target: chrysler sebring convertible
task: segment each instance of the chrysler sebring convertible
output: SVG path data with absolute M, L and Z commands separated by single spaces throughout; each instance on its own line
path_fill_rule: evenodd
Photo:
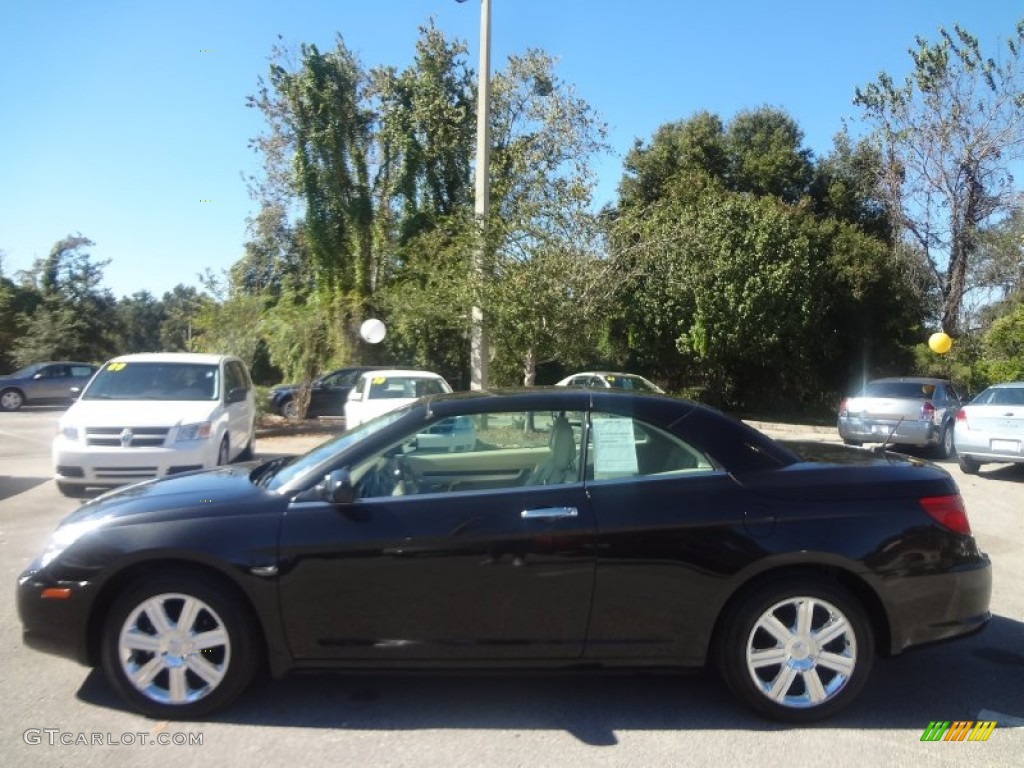
M 139 483 L 89 500 L 60 524 L 41 555 L 18 577 L 17 604 L 27 645 L 101 668 L 128 705 L 154 718 L 197 718 L 231 702 L 261 668 L 276 676 L 311 670 L 627 667 L 716 668 L 739 699 L 767 717 L 797 723 L 826 718 L 850 703 L 867 684 L 875 657 L 976 632 L 990 619 L 991 562 L 975 543 L 957 485 L 943 469 L 917 459 L 838 446 L 782 445 L 716 410 L 663 395 L 574 388 L 429 396 L 377 417 L 298 457 L 228 466 Z M 476 440 L 467 451 L 424 450 L 419 436 L 450 419 L 472 420 Z

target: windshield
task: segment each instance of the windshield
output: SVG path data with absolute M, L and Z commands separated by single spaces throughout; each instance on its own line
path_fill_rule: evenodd
M 219 399 L 219 365 L 171 362 L 111 362 L 97 373 L 84 393 L 81 399 L 192 401 L 211 401 Z
M 631 375 L 608 374 L 604 377 L 611 387 L 637 391 L 652 392 L 659 393 L 663 391 L 653 384 L 640 376 Z
M 349 447 L 377 432 L 409 413 L 417 404 L 410 405 L 385 413 L 362 424 L 317 447 L 283 466 L 270 479 L 264 479 L 268 489 L 275 490 L 305 475 L 321 464 L 326 462 Z

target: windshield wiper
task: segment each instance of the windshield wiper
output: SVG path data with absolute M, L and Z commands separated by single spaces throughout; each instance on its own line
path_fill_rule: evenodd
M 285 464 L 291 462 L 294 457 L 288 456 L 282 456 L 267 462 L 256 467 L 250 475 L 251 482 L 261 487 L 265 487 L 267 484 Z

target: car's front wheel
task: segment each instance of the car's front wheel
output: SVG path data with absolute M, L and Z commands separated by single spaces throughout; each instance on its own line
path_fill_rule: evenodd
M 24 397 L 21 392 L 15 389 L 8 389 L 0 393 L 0 409 L 7 411 L 16 411 L 20 409 L 24 402 Z
M 823 719 L 848 705 L 865 685 L 873 663 L 874 641 L 871 626 L 863 610 L 853 597 L 837 586 L 816 583 L 809 577 L 805 579 L 789 579 L 767 584 L 743 596 L 725 618 L 717 654 L 720 671 L 734 694 L 764 715 L 781 721 L 801 723 Z
M 217 466 L 227 465 L 230 460 L 230 454 L 229 439 L 227 435 L 225 435 L 222 440 L 219 446 L 217 460 Z
M 238 600 L 212 580 L 189 574 L 167 574 L 132 587 L 116 600 L 106 619 L 102 639 L 102 665 L 111 684 L 133 708 L 151 717 L 163 719 L 179 719 L 200 717 L 227 704 L 243 691 L 253 677 L 257 658 L 256 632 Z

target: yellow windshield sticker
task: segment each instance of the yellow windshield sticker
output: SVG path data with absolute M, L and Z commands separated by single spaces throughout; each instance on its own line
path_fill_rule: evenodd
M 377 385 L 383 384 L 387 381 L 385 377 L 381 377 L 377 376 L 379 377 L 374 377 L 372 381 L 372 384 Z
M 109 364 L 105 370 L 112 371 L 119 371 L 124 369 L 128 365 L 123 362 L 115 362 Z

